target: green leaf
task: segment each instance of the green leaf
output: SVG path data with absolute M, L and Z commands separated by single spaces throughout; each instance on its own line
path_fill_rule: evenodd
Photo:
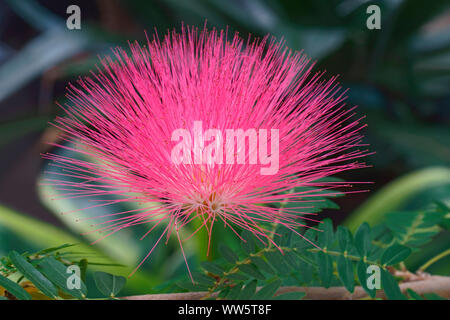
M 18 284 L 6 278 L 0 274 L 0 286 L 2 287 L 15 297 L 20 300 L 31 300 L 31 297 L 29 293 L 25 290 Z
M 406 298 L 401 292 L 401 291 L 397 282 L 393 276 L 387 271 L 382 269 L 381 272 L 381 282 L 382 286 L 387 298 L 391 300 L 405 300 Z
M 436 207 L 436 211 L 442 215 L 442 218 L 439 224 L 441 227 L 447 230 L 450 230 L 450 208 L 448 205 L 441 201 L 436 201 L 435 203 Z
M 358 229 L 355 234 L 355 246 L 357 249 L 361 257 L 365 257 L 369 254 L 371 247 L 370 228 L 368 224 L 366 223 L 362 223 Z
M 389 213 L 386 217 L 386 225 L 389 230 L 391 230 L 394 237 L 398 243 L 412 247 L 419 247 L 431 241 L 433 236 L 434 236 L 440 232 L 440 227 L 437 225 L 442 221 L 443 217 L 442 213 L 438 211 L 405 211 L 403 212 L 395 212 Z
M 286 251 L 284 254 L 284 258 L 288 265 L 294 270 L 298 270 L 299 266 L 300 256 L 291 251 Z
M 299 250 L 305 250 L 305 249 L 313 247 L 312 243 L 316 243 L 317 231 L 313 229 L 309 228 L 303 235 L 303 237 L 297 237 L 297 240 L 295 244 L 295 248 Z
M 122 289 L 126 283 L 126 277 L 118 276 L 103 272 L 98 271 L 94 273 L 94 278 L 96 286 L 100 292 L 109 297 L 115 297 Z
M 343 256 L 339 256 L 337 260 L 337 269 L 339 277 L 343 284 L 347 289 L 349 292 L 353 293 L 354 289 L 354 278 L 353 263 L 349 260 L 347 259 Z
M 218 275 L 222 275 L 225 270 L 222 267 L 216 263 L 215 263 L 208 261 L 203 261 L 205 262 L 201 262 L 201 266 L 207 271 L 213 274 Z
M 230 290 L 230 287 L 228 286 L 226 287 L 222 290 L 219 292 L 218 297 L 219 298 L 223 299 L 227 297 L 226 296 L 229 294 Z
M 281 281 L 280 280 L 276 280 L 268 284 L 263 287 L 258 291 L 257 292 L 254 297 L 255 300 L 266 300 L 272 298 L 278 289 L 281 285 Z
M 57 298 L 58 294 L 56 287 L 40 272 L 22 256 L 15 251 L 13 251 L 8 255 L 11 261 L 17 269 L 17 270 L 21 272 L 23 276 L 33 283 L 42 293 L 49 297 L 54 299 Z
M 239 273 L 233 273 L 229 275 L 228 274 L 228 278 L 232 280 L 243 281 L 248 279 L 249 278 L 248 275 L 246 275 Z
M 76 244 L 65 244 L 58 246 L 44 249 L 36 252 L 36 255 L 42 255 L 50 253 L 61 250 L 78 245 Z
M 81 259 L 78 264 L 79 268 L 80 266 L 81 278 L 84 283 L 86 280 L 86 275 L 88 264 L 88 260 L 86 259 Z
M 313 268 L 311 264 L 302 260 L 299 261 L 299 266 L 298 270 L 297 277 L 299 277 L 301 282 L 303 282 L 303 284 L 309 284 L 313 279 Z
M 275 271 L 274 270 L 263 258 L 256 256 L 252 256 L 250 259 L 259 269 L 260 270 L 269 274 L 274 274 Z
M 193 278 L 195 282 L 201 285 L 208 286 L 214 285 L 215 279 L 202 273 L 197 272 L 193 272 L 192 275 Z
M 51 281 L 63 291 L 68 294 L 79 299 L 84 299 L 87 294 L 87 289 L 81 278 L 80 274 L 80 289 L 75 288 L 71 289 L 68 288 L 68 284 L 69 278 L 74 275 L 71 273 L 67 273 L 67 267 L 63 264 L 52 257 L 48 257 L 39 262 L 38 269 Z
M 253 280 L 247 284 L 242 290 L 239 296 L 239 300 L 247 300 L 251 299 L 254 295 L 256 291 L 257 284 L 257 280 Z
M 324 287 L 326 288 L 330 287 L 332 278 L 333 278 L 333 268 L 332 261 L 329 255 L 325 254 L 323 251 L 319 251 L 321 252 L 318 252 L 316 258 L 317 256 L 318 270 L 320 279 Z
M 322 232 L 318 232 L 318 236 L 317 245 L 322 248 L 326 248 L 331 246 L 333 244 L 334 238 L 334 234 L 333 227 L 331 219 L 327 218 L 328 219 L 324 219 L 320 225 L 319 229 Z
M 275 251 L 269 251 L 265 253 L 265 256 L 276 272 L 283 275 L 288 274 L 292 271 L 284 258 L 284 256 L 277 250 L 273 250 Z
M 376 296 L 376 289 L 369 289 L 367 285 L 368 274 L 367 272 L 368 264 L 364 263 L 361 259 L 357 265 L 357 273 L 360 284 L 372 299 Z
M 411 249 L 402 245 L 397 244 L 393 244 L 393 245 L 387 248 L 383 253 L 381 257 L 381 264 L 388 266 L 393 265 L 400 262 L 405 260 L 411 253 Z
M 292 236 L 293 232 L 287 228 L 282 225 L 279 225 L 276 229 L 275 231 L 274 242 L 278 244 L 280 246 L 286 247 L 290 247 L 291 245 Z
M 230 300 L 234 300 L 238 298 L 241 292 L 242 286 L 242 284 L 236 284 L 231 288 L 226 297 L 226 298 Z
M 289 292 L 287 293 L 281 294 L 276 296 L 275 299 L 276 300 L 299 300 L 303 298 L 306 294 L 303 292 Z
M 225 245 L 221 244 L 219 248 L 219 250 L 222 256 L 229 262 L 233 264 L 235 264 L 238 260 L 239 258 L 237 254 L 228 247 Z
M 336 233 L 336 236 L 338 241 L 339 247 L 341 252 L 344 252 L 349 251 L 352 246 L 353 242 L 352 234 L 351 233 L 348 229 L 348 228 L 342 226 L 338 226 Z
M 242 264 L 244 265 L 239 265 L 239 269 L 243 272 L 255 278 L 260 280 L 264 280 L 265 278 L 263 274 L 257 269 L 255 265 L 251 264 Z

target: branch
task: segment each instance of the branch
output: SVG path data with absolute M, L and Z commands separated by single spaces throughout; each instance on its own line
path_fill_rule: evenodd
M 305 292 L 306 294 L 305 299 L 318 300 L 340 300 L 363 299 L 369 297 L 361 286 L 356 287 L 353 293 L 348 292 L 344 287 L 332 287 L 327 289 L 320 287 L 292 287 L 286 286 L 279 289 L 276 294 L 277 295 L 290 292 Z M 435 293 L 445 298 L 450 299 L 450 277 L 442 276 L 429 276 L 422 280 L 404 282 L 399 285 L 402 292 L 404 292 L 409 288 L 421 295 L 428 293 Z M 185 293 L 153 294 L 123 297 L 121 299 L 130 300 L 199 300 L 206 296 L 209 292 L 189 292 Z M 377 294 L 377 298 L 385 298 L 384 292 L 380 289 Z M 216 297 L 218 293 L 214 293 L 210 297 Z

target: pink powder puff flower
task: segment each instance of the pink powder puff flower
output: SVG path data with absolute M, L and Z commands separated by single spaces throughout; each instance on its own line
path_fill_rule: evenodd
M 336 76 L 324 81 L 322 72 L 311 74 L 312 65 L 306 55 L 288 50 L 284 44 L 269 38 L 244 42 L 236 33 L 230 42 L 225 31 L 199 31 L 194 28 L 183 28 L 181 34 L 172 31 L 161 42 L 156 36 L 143 47 L 136 42 L 130 45 L 131 54 L 120 48 L 113 50 L 114 56 L 103 59 L 97 73 L 78 81 L 78 85 L 69 84 L 64 117 L 57 117 L 53 124 L 62 131 L 64 140 L 72 143 L 55 145 L 90 156 L 91 162 L 49 153 L 44 155 L 55 166 L 65 170 L 47 181 L 67 198 L 117 195 L 121 200 L 153 204 L 139 210 L 110 213 L 110 220 L 97 227 L 108 236 L 124 228 L 151 222 L 155 226 L 163 223 L 166 227 L 139 267 L 165 235 L 176 234 L 184 256 L 179 229 L 196 220 L 200 228 L 206 228 L 210 238 L 214 222 L 220 222 L 239 236 L 238 229 L 247 229 L 264 243 L 274 245 L 267 223 L 280 224 L 296 233 L 297 227 L 305 226 L 302 219 L 316 221 L 301 210 L 309 206 L 303 198 L 318 195 L 311 191 L 296 191 L 295 187 L 311 187 L 321 191 L 351 185 L 343 182 L 323 182 L 323 178 L 345 171 L 366 167 L 356 160 L 369 154 L 362 149 L 361 118 L 355 118 L 354 108 L 345 108 L 345 93 L 336 82 Z M 231 129 L 258 133 L 264 136 L 256 147 L 248 140 L 249 148 L 239 161 L 237 153 L 244 151 L 216 141 L 196 141 L 196 135 L 204 133 L 193 130 L 200 122 L 202 130 L 213 129 L 222 134 Z M 262 174 L 263 163 L 260 152 L 265 148 L 265 157 L 278 156 L 276 167 L 267 174 Z M 174 132 L 180 129 L 194 138 L 181 145 L 174 138 Z M 216 146 L 214 161 L 204 162 L 206 147 Z M 180 162 L 174 161 L 173 152 L 176 145 L 193 149 L 182 149 Z M 281 202 L 291 202 L 289 208 L 280 209 L 269 205 Z M 226 155 L 237 156 L 235 163 L 226 160 Z M 79 182 L 68 182 L 64 176 L 77 178 Z M 268 131 L 275 144 L 270 144 Z M 106 200 L 97 206 L 111 203 Z

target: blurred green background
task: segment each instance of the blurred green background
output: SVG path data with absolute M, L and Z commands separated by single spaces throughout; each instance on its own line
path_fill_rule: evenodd
M 94 70 L 99 55 L 110 54 L 110 48 L 118 45 L 126 48 L 128 40 L 145 41 L 145 29 L 150 35 L 156 28 L 161 36 L 169 29 L 180 29 L 181 22 L 202 27 L 206 19 L 209 27 L 224 28 L 239 32 L 242 37 L 271 35 L 285 39 L 291 49 L 302 50 L 317 62 L 316 70 L 326 70 L 329 76 L 339 73 L 342 86 L 348 89 L 348 105 L 359 105 L 358 113 L 367 117 L 366 141 L 376 153 L 366 160 L 373 167 L 340 176 L 351 181 L 372 181 L 371 192 L 350 195 L 336 200 L 341 210 L 323 212 L 322 217 L 331 217 L 336 224 L 343 222 L 352 225 L 365 221 L 382 221 L 384 213 L 391 210 L 420 209 L 437 200 L 450 204 L 450 9 L 448 1 L 391 0 L 377 1 L 351 0 L 134 0 L 60 1 L 1 0 L 0 8 L 0 255 L 10 250 L 28 250 L 70 242 L 81 242 L 80 232 L 87 230 L 87 226 L 59 213 L 86 206 L 81 200 L 53 201 L 42 195 L 48 191 L 37 183 L 45 174 L 46 164 L 39 155 L 50 150 L 46 142 L 58 141 L 57 131 L 47 124 L 59 112 L 55 102 L 65 103 L 64 89 L 67 83 Z M 140 243 L 137 236 L 142 230 L 128 230 L 93 247 L 85 246 L 82 251 L 133 266 L 144 256 L 152 242 L 152 237 Z M 177 249 L 177 242 L 160 247 L 133 280 L 137 292 L 145 284 L 152 285 L 185 272 L 183 260 Z M 381 7 L 381 30 L 369 30 L 366 26 L 367 8 L 371 3 Z M 81 30 L 66 29 L 67 7 L 73 3 L 81 8 Z M 432 256 L 450 245 L 450 237 L 447 233 L 434 241 L 427 255 Z M 447 258 L 429 271 L 450 275 L 450 262 Z M 428 257 L 411 257 L 410 265 L 417 265 Z M 96 210 L 119 210 L 124 208 L 101 208 Z

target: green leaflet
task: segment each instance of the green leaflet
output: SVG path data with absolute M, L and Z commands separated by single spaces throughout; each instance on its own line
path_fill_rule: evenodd
M 84 299 L 87 294 L 87 289 L 85 284 L 81 279 L 81 273 L 80 276 L 79 283 L 80 287 L 79 289 L 75 287 L 70 289 L 68 282 L 72 279 L 69 277 L 74 276 L 71 272 L 68 274 L 68 269 L 65 265 L 51 257 L 47 257 L 40 262 L 38 266 L 38 270 L 46 276 L 46 277 L 63 291 L 68 294 L 79 299 Z M 78 283 L 74 284 L 78 286 Z
M 126 277 L 118 276 L 103 272 L 95 272 L 94 277 L 95 283 L 100 292 L 109 297 L 115 297 L 122 289 L 126 283 Z
M 54 299 L 57 298 L 58 294 L 56 287 L 40 272 L 22 256 L 16 252 L 12 251 L 9 256 L 12 262 L 21 273 L 29 280 L 43 293 L 49 297 Z
M 257 292 L 254 297 L 255 300 L 264 300 L 272 298 L 278 289 L 281 285 L 281 281 L 277 280 L 266 285 L 259 290 Z
M 386 249 L 381 257 L 381 264 L 389 266 L 389 265 L 393 265 L 402 261 L 403 261 L 411 254 L 412 250 L 409 248 L 402 245 L 397 244 L 393 244 L 393 245 Z
M 2 287 L 18 299 L 21 300 L 31 300 L 31 298 L 30 294 L 26 291 L 18 284 L 0 275 L 0 286 Z

